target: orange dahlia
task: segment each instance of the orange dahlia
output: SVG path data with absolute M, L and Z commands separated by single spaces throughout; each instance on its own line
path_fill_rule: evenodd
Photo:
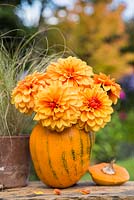
M 90 88 L 85 88 L 83 92 L 81 93 L 82 99 L 82 105 L 80 109 L 81 113 L 79 122 L 79 126 L 82 128 L 85 128 L 86 131 L 93 131 L 95 132 L 104 127 L 106 123 L 110 121 L 111 119 L 111 114 L 113 111 L 112 106 L 111 108 L 112 103 L 107 94 L 104 90 L 97 85 Z
M 92 83 L 92 79 L 91 76 L 93 75 L 92 68 L 86 64 L 87 63 L 75 57 L 71 57 L 70 55 L 70 57 L 62 59 L 58 59 L 58 61 L 56 62 L 51 63 L 47 68 L 47 74 L 50 75 L 52 80 L 60 80 L 63 84 L 66 83 L 70 86 L 86 86 Z
M 33 74 L 26 76 L 23 80 L 19 81 L 17 85 L 12 92 L 11 97 L 12 95 L 12 103 L 16 105 L 15 106 L 20 112 L 29 114 L 30 113 L 33 111 L 34 107 L 34 103 L 35 95 L 37 94 L 38 90 L 45 86 L 46 84 L 45 80 L 46 78 L 46 74 L 44 73 L 34 72 Z
M 103 88 L 107 93 L 109 97 L 112 101 L 115 105 L 116 104 L 118 99 L 120 96 L 120 94 L 121 88 L 119 84 L 115 83 L 115 79 L 111 78 L 109 77 L 111 76 L 108 76 L 102 73 L 98 74 L 100 75 L 94 74 L 94 84 L 98 84 L 102 86 Z
M 52 130 L 61 131 L 66 127 L 71 127 L 72 125 L 77 123 L 77 120 L 80 114 L 79 110 L 78 112 L 78 108 L 81 104 L 81 101 L 79 101 L 78 93 L 73 87 L 69 87 L 65 85 L 62 85 L 61 82 L 54 82 L 53 84 L 45 88 L 41 91 L 38 92 L 37 97 L 35 101 L 35 110 L 36 114 L 34 118 L 34 120 L 40 121 L 44 127 L 48 127 Z

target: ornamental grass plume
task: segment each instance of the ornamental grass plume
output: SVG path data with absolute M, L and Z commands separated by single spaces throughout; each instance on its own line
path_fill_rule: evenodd
M 121 88 L 115 81 L 115 80 L 104 74 L 100 73 L 99 75 L 93 74 L 92 67 L 88 66 L 85 62 L 75 57 L 70 56 L 67 58 L 61 58 L 56 61 L 58 62 L 52 62 L 46 67 L 46 71 L 41 73 L 37 72 L 34 73 L 25 77 L 24 80 L 19 81 L 18 85 L 12 92 L 12 102 L 19 111 L 28 114 L 35 113 L 34 119 L 49 129 L 54 130 L 58 132 L 62 132 L 65 128 L 70 127 L 74 124 L 78 124 L 79 129 L 83 129 L 87 132 L 91 131 L 96 132 L 101 128 L 103 128 L 111 119 L 111 115 L 113 111 L 112 105 L 117 103 L 117 99 L 119 98 Z
M 41 72 L 45 70 L 46 65 L 52 60 L 55 59 L 55 53 L 51 56 L 46 55 L 46 53 L 44 57 L 45 48 L 38 48 L 38 42 L 37 38 L 40 34 L 40 31 L 31 36 L 26 36 L 23 30 L 13 30 L 11 31 L 0 35 L 0 136 L 14 136 L 22 134 L 26 134 L 27 130 L 31 131 L 33 123 L 31 116 L 22 114 L 24 113 L 28 113 L 33 111 L 34 103 L 33 99 L 39 85 L 43 85 L 46 79 L 44 73 L 40 75 Z M 10 33 L 15 34 L 21 35 L 21 37 L 9 37 Z M 26 73 L 28 75 L 22 80 Z M 30 88 L 30 84 L 32 84 L 33 88 Z M 36 76 L 33 78 L 34 71 Z M 13 92 L 11 91 L 15 88 Z M 12 97 L 10 96 L 12 92 Z

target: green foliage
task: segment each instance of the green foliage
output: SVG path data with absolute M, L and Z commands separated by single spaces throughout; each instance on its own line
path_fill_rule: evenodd
M 97 133 L 96 134 L 95 145 L 94 143 L 93 152 L 92 150 L 93 154 L 92 159 L 96 161 L 94 162 L 108 162 L 112 160 L 113 158 L 117 159 L 119 155 L 118 154 L 118 153 L 120 149 L 120 145 L 123 139 L 123 132 L 122 125 L 119 118 L 117 113 L 114 113 L 112 117 L 112 119 L 107 126 L 102 129 Z
M 133 173 L 134 167 L 134 157 L 130 157 L 130 158 L 124 160 L 118 161 L 117 160 L 117 164 L 118 164 L 123 167 L 125 167 L 128 171 L 130 176 L 130 180 L 133 181 L 134 181 L 134 171 Z
M 124 133 L 124 139 L 126 142 L 134 144 L 134 109 L 132 109 L 126 113 L 126 119 L 122 122 L 122 126 L 124 130 L 125 135 Z
M 92 157 L 93 161 L 98 162 L 108 162 L 112 160 L 113 159 L 125 159 L 129 156 L 132 156 L 134 153 L 133 145 L 134 143 L 134 125 L 133 127 L 134 111 L 132 110 L 126 114 L 124 119 L 119 118 L 121 117 L 120 113 L 117 113 L 117 112 L 113 114 L 111 122 L 108 123 L 107 126 L 102 129 L 97 133 L 96 134 L 96 138 L 95 143 L 93 149 L 93 155 Z
M 92 179 L 89 173 L 87 173 L 89 172 L 85 173 L 85 175 L 81 177 L 81 181 L 91 181 Z

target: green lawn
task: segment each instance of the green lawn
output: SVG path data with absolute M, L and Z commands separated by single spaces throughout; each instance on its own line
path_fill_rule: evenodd
M 124 167 L 128 170 L 130 176 L 130 180 L 133 181 L 134 181 L 134 158 L 130 158 L 125 160 L 119 161 L 118 161 L 115 163 L 121 166 Z M 89 173 L 87 173 L 80 179 L 83 180 L 91 180 L 91 175 L 90 177 Z
M 119 165 L 125 167 L 128 171 L 130 176 L 130 180 L 134 181 L 134 157 L 132 158 L 130 158 L 126 160 L 116 162 L 119 164 Z

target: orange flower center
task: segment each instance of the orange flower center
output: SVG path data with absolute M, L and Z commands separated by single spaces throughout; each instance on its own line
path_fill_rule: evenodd
M 92 108 L 96 109 L 100 108 L 101 104 L 100 100 L 96 97 L 92 97 L 88 102 L 89 107 Z
M 67 74 L 69 79 L 73 79 L 74 77 L 73 78 L 74 74 L 73 76 L 74 70 L 73 68 L 68 68 L 67 71 L 68 73 Z
M 50 106 L 53 111 L 54 108 L 58 108 L 58 104 L 54 101 L 50 102 L 49 103 L 49 108 Z
M 29 84 L 31 85 L 27 86 L 27 89 L 33 89 L 33 84 Z

